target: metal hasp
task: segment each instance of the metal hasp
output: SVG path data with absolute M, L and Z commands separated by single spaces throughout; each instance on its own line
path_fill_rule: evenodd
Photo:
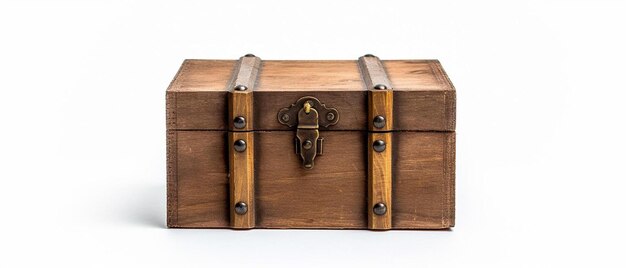
M 333 108 L 328 108 L 315 97 L 307 96 L 300 99 L 289 107 L 283 108 L 278 112 L 278 121 L 282 124 L 291 127 L 296 126 L 295 151 L 302 159 L 304 168 L 311 169 L 314 167 L 314 161 L 315 157 L 323 154 L 323 138 L 320 137 L 319 130 L 320 126 L 324 127 L 328 127 L 337 123 L 339 119 L 339 115 L 337 110 Z

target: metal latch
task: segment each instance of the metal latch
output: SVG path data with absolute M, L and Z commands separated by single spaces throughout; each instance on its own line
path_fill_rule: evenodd
M 323 151 L 323 140 L 320 136 L 319 130 L 320 126 L 326 128 L 337 123 L 339 118 L 337 109 L 327 107 L 314 97 L 307 96 L 300 99 L 289 107 L 283 108 L 278 112 L 278 121 L 282 124 L 291 127 L 297 126 L 295 141 L 295 151 L 302 159 L 304 168 L 311 169 L 314 165 L 314 160 L 317 155 L 322 155 Z

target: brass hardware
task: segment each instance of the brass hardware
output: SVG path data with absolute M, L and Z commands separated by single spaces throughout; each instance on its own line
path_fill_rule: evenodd
M 311 169 L 314 165 L 314 161 L 315 157 L 323 154 L 323 138 L 320 137 L 319 130 L 320 126 L 326 128 L 337 123 L 339 119 L 338 112 L 335 108 L 328 108 L 316 98 L 308 96 L 300 98 L 297 102 L 288 107 L 281 109 L 278 113 L 278 120 L 281 124 L 292 127 L 296 126 L 295 150 L 296 154 L 300 155 L 302 159 L 304 168 Z

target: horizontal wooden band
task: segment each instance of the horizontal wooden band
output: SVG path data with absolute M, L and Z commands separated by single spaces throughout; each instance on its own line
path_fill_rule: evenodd
M 230 200 L 230 224 L 232 228 L 239 229 L 247 229 L 255 227 L 255 203 L 254 194 L 255 190 L 254 181 L 254 132 L 228 132 L 229 152 L 229 170 Z M 247 211 L 244 213 L 238 213 L 236 208 L 239 202 L 244 204 Z M 235 144 L 240 141 L 244 142 L 246 148 L 242 151 L 237 151 Z M 237 149 L 241 150 L 241 146 L 239 142 Z

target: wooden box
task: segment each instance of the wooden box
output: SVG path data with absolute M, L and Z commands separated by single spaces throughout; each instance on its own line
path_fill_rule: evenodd
M 366 55 L 356 60 L 327 61 L 301 61 L 263 60 L 250 54 L 235 60 L 185 60 L 167 91 L 167 227 L 196 228 L 285 228 L 390 229 L 444 229 L 454 226 L 455 146 L 455 89 L 437 60 L 396 60 L 382 61 L 372 55 Z

